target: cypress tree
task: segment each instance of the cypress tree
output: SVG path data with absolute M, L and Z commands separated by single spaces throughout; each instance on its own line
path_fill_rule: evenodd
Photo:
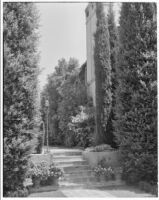
M 36 46 L 37 44 L 37 39 L 38 17 L 34 3 L 25 3 L 5 2 L 3 5 L 3 9 L 4 13 L 3 20 L 4 56 L 4 95 L 4 112 L 3 137 L 4 141 L 3 158 L 3 182 L 4 196 L 11 196 L 10 192 L 16 192 L 24 188 L 23 183 L 26 177 L 29 156 L 32 151 L 30 138 L 25 134 L 23 133 L 22 129 L 29 129 L 33 127 L 36 110 L 36 105 L 38 66 L 38 58 Z
M 157 64 L 156 31 L 156 18 L 155 20 L 156 6 L 152 3 L 123 3 L 121 12 L 120 23 L 120 32 L 119 34 L 120 38 L 119 61 L 117 70 L 118 82 L 118 86 L 116 94 L 116 120 L 114 123 L 116 137 L 121 150 L 123 170 L 123 176 L 128 182 L 135 183 L 141 180 L 146 181 L 153 184 L 157 182 Z
M 111 110 L 107 123 L 106 129 L 107 143 L 111 145 L 112 147 L 116 147 L 115 138 L 114 134 L 113 121 L 115 116 L 114 112 L 115 102 L 115 90 L 117 86 L 116 71 L 117 60 L 118 50 L 118 37 L 117 28 L 115 22 L 113 8 L 113 4 L 111 3 L 109 4 L 108 19 L 108 28 L 109 32 L 110 48 L 110 53 L 111 71 L 111 80 L 112 84 L 111 88 L 112 98 L 112 105 Z
M 111 93 L 111 74 L 110 55 L 110 51 L 109 36 L 108 25 L 106 17 L 104 12 L 104 8 L 102 3 L 96 3 L 96 11 L 97 23 L 97 27 L 95 35 L 95 43 L 94 56 L 96 80 L 95 79 L 96 85 L 96 133 L 95 140 L 96 144 L 101 144 L 105 142 L 107 143 L 107 139 L 105 134 L 107 122 L 111 109 L 111 102 L 112 98 Z

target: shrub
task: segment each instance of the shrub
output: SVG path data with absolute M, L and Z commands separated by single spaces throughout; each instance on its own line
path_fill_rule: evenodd
M 4 194 L 5 197 L 6 193 L 11 192 L 17 191 L 17 187 L 19 191 L 21 189 L 19 188 L 24 188 L 23 183 L 26 177 L 26 173 L 28 168 L 28 162 L 31 152 L 32 154 L 33 148 L 32 150 L 33 147 L 30 141 L 27 141 L 26 137 L 24 136 L 23 136 L 16 138 L 17 137 L 9 138 L 9 139 L 5 137 L 4 140 L 4 149 L 3 164 L 4 166 L 3 171 L 4 175 L 7 174 L 3 180 Z M 12 134 L 11 130 L 7 135 Z
M 27 197 L 29 194 L 29 192 L 27 188 L 23 188 L 25 189 L 17 189 L 16 191 L 8 192 L 7 193 L 5 196 L 6 197 Z
M 72 136 L 72 141 L 74 141 L 74 145 L 75 145 L 86 148 L 87 147 L 92 145 L 93 143 L 93 139 L 95 123 L 94 118 L 94 112 L 92 108 L 90 107 L 88 107 L 80 106 L 80 110 L 79 114 L 78 114 L 74 117 L 72 117 L 72 119 L 71 123 L 68 124 L 71 136 Z
M 37 163 L 30 162 L 30 167 L 28 171 L 28 177 L 32 178 L 33 179 L 39 178 L 41 180 L 46 180 L 48 178 L 49 174 L 49 166 L 47 162 L 41 161 L 43 162 Z
M 157 196 L 158 196 L 158 186 L 156 185 L 152 185 L 149 183 L 142 181 L 140 181 L 138 185 L 140 189 L 146 192 L 151 193 Z
M 120 36 L 119 60 L 117 70 L 118 86 L 116 92 L 116 115 L 114 123 L 116 139 L 120 149 L 123 172 L 123 178 L 128 182 L 137 184 L 140 181 L 145 181 L 155 185 L 158 181 L 157 174 L 157 42 L 156 9 L 156 3 L 123 3 L 121 11 L 119 36 Z
M 18 195 L 18 191 L 23 191 L 23 183 L 26 177 L 29 155 L 32 151 L 31 141 L 28 136 L 23 133 L 23 129 L 29 129 L 34 126 L 34 119 L 36 111 L 36 100 L 38 80 L 37 81 L 38 73 L 38 58 L 36 44 L 37 46 L 37 37 L 38 19 L 35 4 L 30 2 L 4 2 L 3 7 L 3 38 L 4 56 L 3 60 L 4 78 L 4 87 L 3 94 L 4 100 L 3 135 L 4 146 L 3 153 L 3 192 L 5 197 L 8 193 Z

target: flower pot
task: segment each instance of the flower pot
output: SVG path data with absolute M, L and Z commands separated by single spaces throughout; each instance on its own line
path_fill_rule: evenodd
M 48 180 L 41 180 L 40 184 L 41 186 L 45 186 L 49 185 Z
M 48 177 L 48 184 L 51 185 L 58 186 L 59 185 L 58 182 L 58 178 L 53 176 L 49 176 L 51 177 Z
M 40 187 L 40 181 L 41 181 L 39 177 L 33 177 L 33 179 L 32 177 L 33 187 L 38 188 Z

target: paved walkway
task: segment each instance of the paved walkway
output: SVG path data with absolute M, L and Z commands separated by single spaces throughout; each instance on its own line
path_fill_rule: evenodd
M 135 198 L 152 197 L 156 197 L 152 195 L 147 193 L 146 193 L 134 188 L 126 186 L 120 186 L 116 187 L 110 187 L 101 189 L 64 189 L 56 191 L 47 192 L 37 193 L 32 193 L 29 197 L 67 197 L 85 198 L 87 197 L 92 198 L 92 197 L 96 198 L 105 197 L 126 197 Z

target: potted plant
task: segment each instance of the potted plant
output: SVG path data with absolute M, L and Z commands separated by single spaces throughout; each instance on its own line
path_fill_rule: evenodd
M 43 162 L 39 163 L 31 163 L 29 171 L 30 176 L 32 179 L 33 187 L 38 188 L 39 188 L 40 184 L 40 183 L 42 180 L 46 180 L 48 178 L 49 174 L 49 168 L 46 162 Z
M 63 176 L 63 171 L 59 168 L 55 167 L 54 163 L 53 165 L 52 163 L 49 167 L 49 172 L 48 183 L 51 185 L 58 185 L 58 179 Z

